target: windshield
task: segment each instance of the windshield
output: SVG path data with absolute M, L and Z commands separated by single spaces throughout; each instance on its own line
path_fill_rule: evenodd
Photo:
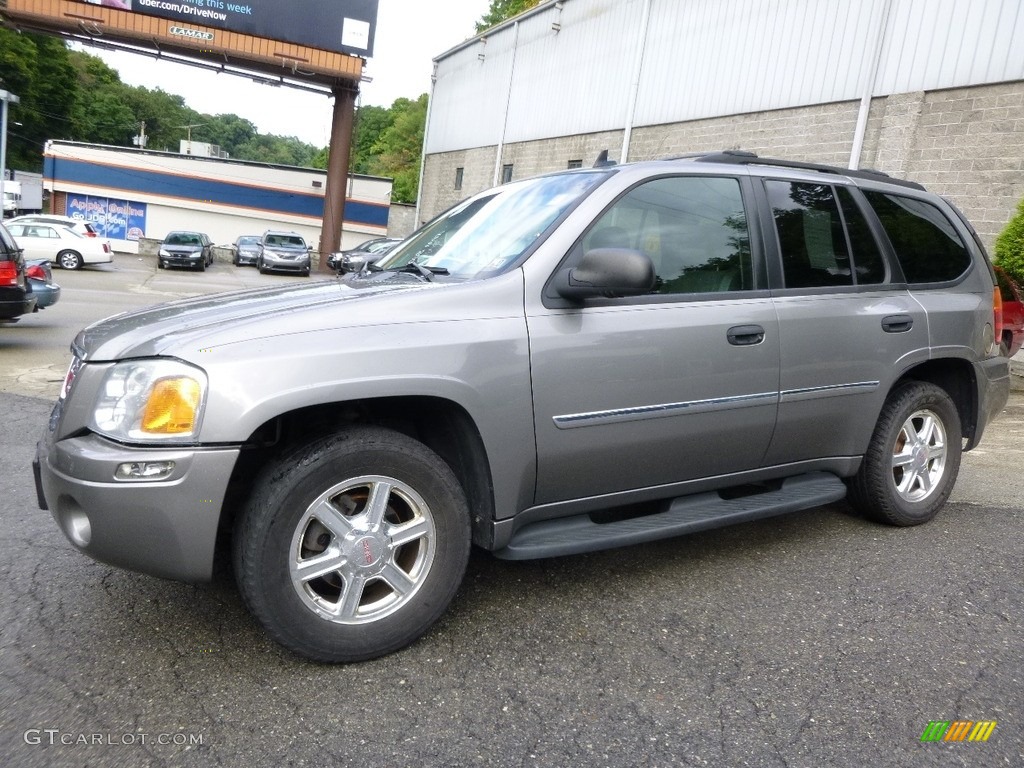
M 191 245 L 195 246 L 202 245 L 199 236 L 191 233 L 170 233 L 165 240 L 165 244 L 170 245 Z
M 608 176 L 608 171 L 585 171 L 547 176 L 506 184 L 460 203 L 416 232 L 378 263 L 381 269 L 400 269 L 411 263 L 461 279 L 471 279 L 481 275 L 497 273 L 509 268 L 540 238 L 556 220 Z
M 298 248 L 304 249 L 306 246 L 304 240 L 300 237 L 296 235 L 267 235 L 264 239 L 264 245 L 277 248 L 293 249 Z

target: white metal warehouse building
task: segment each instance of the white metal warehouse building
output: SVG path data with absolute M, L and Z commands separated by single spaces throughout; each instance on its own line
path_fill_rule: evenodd
M 437 57 L 427 123 L 418 219 L 423 222 L 450 205 L 493 184 L 581 164 L 590 166 L 602 149 L 621 162 L 716 149 L 745 149 L 766 156 L 876 169 L 917 181 L 953 199 L 968 215 L 989 247 L 1024 195 L 1024 2 L 1020 0 L 550 0 Z

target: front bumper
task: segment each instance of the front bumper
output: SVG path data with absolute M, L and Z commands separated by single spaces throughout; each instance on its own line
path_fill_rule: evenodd
M 197 251 L 196 253 L 183 254 L 169 253 L 161 254 L 157 257 L 167 266 L 176 266 L 189 267 L 193 269 L 205 264 L 202 253 Z
M 264 269 L 276 271 L 283 271 L 305 273 L 309 272 L 311 267 L 311 259 L 307 256 L 292 258 L 272 255 L 264 253 L 262 261 Z
M 40 441 L 33 467 L 40 508 L 48 509 L 67 538 L 80 551 L 101 562 L 155 576 L 187 582 L 207 581 L 212 577 L 215 542 L 227 484 L 239 453 L 239 448 L 198 449 L 194 448 L 135 448 L 123 446 L 93 434 L 54 442 Z M 115 469 L 123 463 L 174 461 L 174 471 L 161 481 L 115 481 Z

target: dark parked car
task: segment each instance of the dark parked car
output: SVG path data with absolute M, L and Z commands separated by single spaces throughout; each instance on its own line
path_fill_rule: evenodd
M 1003 353 L 1008 357 L 1013 357 L 1021 348 L 1024 338 L 1024 296 L 1019 285 L 1000 267 L 996 266 L 995 270 L 1002 301 L 1002 309 L 1003 319 L 1001 337 Z
M 232 261 L 235 266 L 256 265 L 259 253 L 260 235 L 244 235 L 238 237 L 230 247 L 232 254 Z
M 256 265 L 261 274 L 272 271 L 293 272 L 309 276 L 311 269 L 311 248 L 299 234 L 289 231 L 268 230 L 260 237 Z
M 160 247 L 158 254 L 158 265 L 161 269 L 171 266 L 181 266 L 202 271 L 213 262 L 212 248 L 213 244 L 209 236 L 203 232 L 185 231 L 171 231 L 165 238 Z
M 0 322 L 13 322 L 25 314 L 31 313 L 35 308 L 37 300 L 33 294 L 26 278 L 24 261 L 22 251 L 6 227 L 0 224 Z
M 331 254 L 326 261 L 329 268 L 339 271 L 359 271 L 351 266 L 356 264 L 355 259 L 361 259 L 360 267 L 377 262 L 402 242 L 402 238 L 392 238 L 384 237 L 369 240 L 362 243 L 355 248 Z
M 51 261 L 44 259 L 26 260 L 25 265 L 26 278 L 37 301 L 36 310 L 42 309 L 57 304 L 61 294 L 61 289 L 59 285 L 53 282 Z

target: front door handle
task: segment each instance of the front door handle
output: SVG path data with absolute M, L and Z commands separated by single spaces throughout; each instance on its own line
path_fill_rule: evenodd
M 758 325 L 745 325 L 730 328 L 727 333 L 728 342 L 732 345 L 739 346 L 755 345 L 760 343 L 764 340 L 765 334 L 764 328 Z
M 881 322 L 883 330 L 888 333 L 903 333 L 911 330 L 913 323 L 913 319 L 910 315 L 893 315 L 884 317 Z

